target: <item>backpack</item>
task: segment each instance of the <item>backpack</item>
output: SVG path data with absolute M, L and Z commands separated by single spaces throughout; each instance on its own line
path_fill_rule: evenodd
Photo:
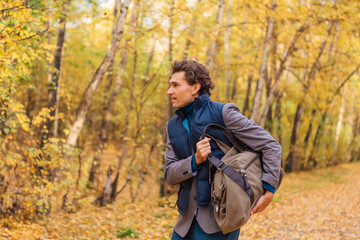
M 203 130 L 201 139 L 208 137 L 213 139 L 225 154 L 221 160 L 209 154 L 208 157 L 209 162 L 217 168 L 213 178 L 210 173 L 211 193 L 210 212 L 213 214 L 217 223 L 224 234 L 231 232 L 241 227 L 249 220 L 251 210 L 258 200 L 265 192 L 261 178 L 263 173 L 261 161 L 261 154 L 250 149 L 236 138 L 231 131 L 221 125 L 213 124 L 208 124 Z M 234 146 L 231 147 L 207 134 L 205 130 L 209 127 L 213 127 L 221 129 L 223 133 Z M 281 168 L 280 172 L 279 187 L 285 172 Z

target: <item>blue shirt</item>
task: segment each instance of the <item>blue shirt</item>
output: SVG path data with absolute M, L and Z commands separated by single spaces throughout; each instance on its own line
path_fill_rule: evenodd
M 191 144 L 191 133 L 190 128 L 193 115 L 194 111 L 194 101 L 184 107 L 183 108 L 185 112 L 186 118 L 184 119 L 183 124 L 187 131 L 189 135 L 189 140 Z M 201 168 L 201 164 L 199 167 L 196 167 L 195 154 L 192 155 L 191 168 L 192 172 L 194 173 Z

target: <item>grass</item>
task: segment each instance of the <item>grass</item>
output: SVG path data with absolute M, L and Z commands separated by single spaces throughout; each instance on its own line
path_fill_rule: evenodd
M 124 227 L 126 228 L 121 228 L 117 231 L 115 235 L 116 235 L 117 238 L 124 238 L 126 237 L 139 238 L 138 234 L 135 230 L 130 227 Z

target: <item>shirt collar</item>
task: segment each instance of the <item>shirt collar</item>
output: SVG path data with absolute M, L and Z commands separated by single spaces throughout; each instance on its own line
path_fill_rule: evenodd
M 186 114 L 188 114 L 192 112 L 194 108 L 194 101 L 192 102 L 186 106 L 184 107 L 183 108 Z
M 209 94 L 207 93 L 205 93 L 194 99 L 194 101 L 186 106 L 175 111 L 176 115 L 180 117 L 183 121 L 185 119 L 186 115 L 187 112 L 192 111 L 195 107 L 195 111 L 196 111 L 202 107 L 205 104 L 210 101 Z

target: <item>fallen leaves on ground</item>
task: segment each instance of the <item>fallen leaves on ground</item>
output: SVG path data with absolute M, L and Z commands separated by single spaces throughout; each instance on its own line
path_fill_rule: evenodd
M 358 176 L 360 169 L 360 163 L 351 163 L 324 169 L 315 170 L 311 172 L 306 172 L 287 174 L 279 190 L 276 194 L 273 203 L 262 213 L 252 216 L 250 220 L 241 230 L 241 235 L 239 239 L 357 239 L 360 234 L 360 180 Z M 44 220 L 39 220 L 35 222 L 17 222 L 11 219 L 1 219 L 0 239 L 161 239 L 170 239 L 178 214 L 175 207 L 176 195 L 169 198 L 146 198 L 135 203 L 130 203 L 123 199 L 115 204 L 100 208 L 93 205 L 89 202 L 84 202 L 81 210 L 72 214 L 54 214 Z

